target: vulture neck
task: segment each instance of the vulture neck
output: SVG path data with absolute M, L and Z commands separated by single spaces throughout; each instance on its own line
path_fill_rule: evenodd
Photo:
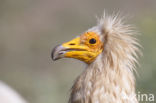
M 135 91 L 135 79 L 133 73 L 133 72 L 127 65 L 125 61 L 126 60 L 122 60 L 112 61 L 114 60 L 110 57 L 107 57 L 101 54 L 97 58 L 92 64 L 89 64 L 82 74 L 78 77 L 75 83 L 72 88 L 71 96 L 69 102 L 70 103 L 138 103 L 136 98 Z

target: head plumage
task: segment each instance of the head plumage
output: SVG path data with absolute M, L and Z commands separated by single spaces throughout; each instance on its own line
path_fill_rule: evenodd
M 110 16 L 108 16 L 104 13 L 103 17 L 99 19 L 98 20 L 97 26 L 94 27 L 88 30 L 89 31 L 93 31 L 100 35 L 100 38 L 104 44 L 104 50 L 102 54 L 100 54 L 104 56 L 102 59 L 106 61 L 107 60 L 108 64 L 109 62 L 111 66 L 118 66 L 118 64 L 123 63 L 121 64 L 125 63 L 124 64 L 123 66 L 127 67 L 131 70 L 135 70 L 135 64 L 137 64 L 138 53 L 141 54 L 140 50 L 138 49 L 141 47 L 136 38 L 136 37 L 138 33 L 135 29 L 133 25 L 129 25 L 125 23 L 125 17 L 120 15 L 120 13 L 114 14 Z

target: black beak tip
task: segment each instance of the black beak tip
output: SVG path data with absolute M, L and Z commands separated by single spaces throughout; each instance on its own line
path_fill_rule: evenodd
M 56 51 L 58 46 L 60 45 L 58 45 L 56 46 L 52 49 L 51 55 L 51 59 L 54 61 L 56 61 L 58 58 L 55 57 L 55 55 L 57 51 Z
M 56 49 L 55 51 L 56 46 L 52 51 L 51 54 L 51 58 L 54 62 L 56 59 L 54 57 L 54 56 Z
M 54 57 L 53 52 L 53 50 L 51 54 L 51 58 L 54 62 L 56 59 Z

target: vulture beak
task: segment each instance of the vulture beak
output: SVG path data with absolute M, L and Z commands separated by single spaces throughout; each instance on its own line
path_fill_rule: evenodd
M 51 56 L 53 60 L 57 60 L 63 58 L 73 58 L 78 59 L 87 63 L 89 63 L 93 58 L 91 57 L 95 57 L 95 54 L 91 52 L 89 47 L 80 43 L 80 37 L 78 37 L 68 42 L 64 43 L 61 45 L 56 46 L 52 51 Z
M 88 47 L 84 45 L 81 45 L 80 42 L 80 37 L 78 37 L 68 42 L 64 43 L 61 45 L 56 46 L 52 51 L 51 56 L 53 60 L 57 60 L 65 57 L 68 58 L 74 58 L 79 59 L 83 57 L 80 57 L 85 55 L 83 55 L 85 51 L 86 53 L 88 50 L 87 51 Z
M 86 44 L 81 41 L 83 41 L 81 37 L 78 37 L 70 41 L 57 46 L 52 50 L 51 56 L 53 60 L 57 60 L 61 58 L 72 58 L 80 60 L 88 64 L 90 64 L 102 51 L 101 47 L 100 45 L 102 44 L 97 44 L 89 46 Z M 87 43 L 87 40 L 86 41 Z

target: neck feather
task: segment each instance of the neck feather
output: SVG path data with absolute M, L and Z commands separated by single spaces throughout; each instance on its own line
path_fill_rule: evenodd
M 88 65 L 88 66 L 84 71 L 77 79 L 74 85 L 73 85 L 70 99 L 70 103 L 107 103 L 106 100 L 109 103 L 138 103 L 135 96 L 135 78 L 133 74 L 133 71 L 127 66 L 126 62 L 119 60 L 115 62 L 112 61 L 111 57 L 107 57 L 110 55 L 105 56 L 101 54 L 97 58 L 92 64 Z

